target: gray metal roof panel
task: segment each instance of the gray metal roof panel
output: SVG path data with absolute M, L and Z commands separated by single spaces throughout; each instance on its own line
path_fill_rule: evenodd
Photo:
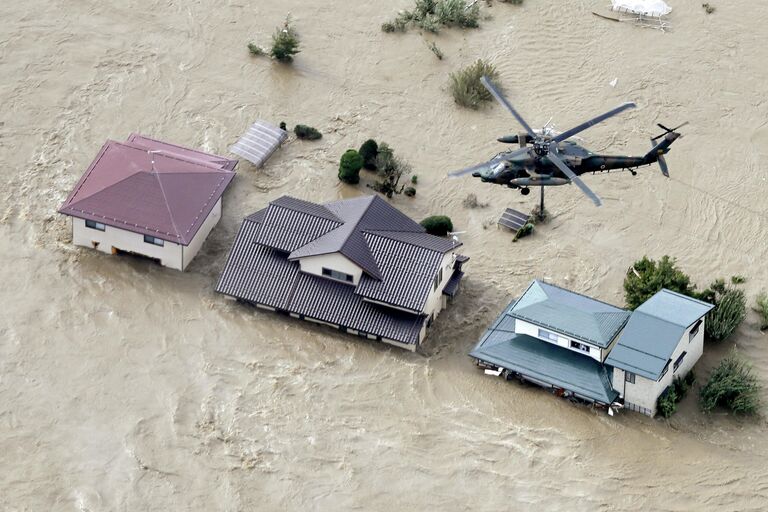
M 382 277 L 379 281 L 363 276 L 355 293 L 367 298 L 416 311 L 422 310 L 432 288 L 435 276 L 443 259 L 442 253 L 365 232 L 365 239 L 374 258 L 378 262 Z
M 617 307 L 550 284 L 535 280 L 510 310 L 510 314 L 518 318 L 553 330 L 596 345 L 602 348 L 607 347 L 626 323 L 630 313 Z
M 424 232 L 411 232 L 397 231 L 375 230 L 369 230 L 366 232 L 376 235 L 438 252 L 445 253 L 454 249 L 462 245 L 462 243 L 449 238 L 438 237 Z M 464 257 L 466 261 L 470 258 Z
M 283 309 L 289 300 L 294 283 L 299 273 L 299 265 L 277 256 L 271 248 L 253 243 L 259 231 L 259 224 L 246 219 L 243 223 L 232 247 L 216 288 L 218 292 L 241 299 Z
M 304 211 L 285 207 L 274 202 L 268 206 L 261 223 L 261 227 L 257 236 L 254 241 L 259 244 L 287 252 L 291 252 L 325 234 L 339 226 L 338 222 L 308 213 Z
M 260 168 L 287 138 L 288 134 L 283 130 L 263 121 L 257 121 L 247 129 L 246 133 L 230 148 L 230 152 L 247 160 Z
M 705 315 L 714 307 L 713 305 L 666 289 L 662 289 L 641 305 L 636 310 L 684 327 L 688 327 Z
M 568 350 L 564 348 L 521 334 L 500 333 L 507 339 L 499 341 L 500 336 L 492 335 L 486 338 L 469 355 L 483 361 L 572 392 L 598 402 L 611 404 L 619 394 L 612 388 L 607 369 L 594 359 Z

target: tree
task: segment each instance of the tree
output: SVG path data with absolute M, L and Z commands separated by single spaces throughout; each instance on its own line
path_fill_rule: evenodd
M 750 365 L 739 356 L 734 349 L 719 365 L 712 373 L 708 381 L 701 390 L 699 403 L 703 411 L 709 412 L 720 406 L 725 407 L 735 413 L 740 414 L 754 414 L 758 412 L 760 404 L 760 392 L 761 386 Z
M 446 236 L 449 232 L 453 231 L 453 225 L 451 219 L 446 216 L 437 215 L 428 217 L 421 221 L 421 226 L 424 227 L 427 233 L 437 236 Z
M 768 295 L 764 292 L 758 295 L 756 300 L 756 304 L 755 311 L 759 314 L 761 323 L 759 329 L 764 330 L 768 329 Z
M 492 97 L 491 93 L 484 87 L 480 80 L 483 76 L 487 76 L 491 81 L 496 82 L 498 78 L 498 73 L 494 65 L 487 62 L 479 58 L 475 63 L 454 73 L 450 73 L 450 83 L 449 88 L 455 102 L 461 106 L 473 109 L 478 109 L 483 102 L 491 101 Z
M 294 127 L 294 132 L 298 139 L 307 140 L 316 140 L 322 138 L 322 134 L 318 130 L 313 127 L 305 125 L 299 124 Z
M 291 18 L 289 15 L 286 19 L 282 28 L 278 27 L 272 37 L 272 47 L 270 53 L 271 56 L 279 61 L 288 63 L 292 61 L 294 55 L 300 52 L 299 47 L 299 37 L 291 23 Z
M 399 194 L 403 192 L 405 185 L 400 185 L 401 178 L 411 172 L 411 166 L 395 155 L 393 150 L 385 143 L 381 143 L 378 147 L 378 151 L 376 159 L 376 166 L 380 180 L 373 185 L 374 189 L 390 198 L 395 194 Z
M 341 181 L 350 184 L 355 184 L 359 183 L 359 172 L 363 165 L 363 159 L 357 151 L 353 149 L 349 149 L 341 157 L 338 176 Z
M 722 341 L 731 335 L 746 316 L 746 294 L 740 289 L 727 286 L 722 278 L 712 282 L 711 286 L 697 295 L 698 298 L 714 305 L 714 309 L 707 315 L 705 325 L 705 334 L 708 339 L 714 341 Z
M 628 308 L 634 310 L 657 292 L 664 288 L 689 296 L 694 296 L 695 285 L 690 285 L 690 277 L 676 267 L 676 260 L 665 255 L 657 262 L 644 256 L 641 260 L 636 261 L 627 272 L 624 282 L 625 300 Z
M 370 170 L 376 170 L 376 159 L 378 152 L 378 145 L 375 140 L 371 139 L 367 139 L 360 147 L 359 152 L 363 159 L 364 163 L 363 165 L 365 169 Z

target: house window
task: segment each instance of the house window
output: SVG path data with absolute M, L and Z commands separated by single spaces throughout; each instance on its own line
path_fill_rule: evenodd
M 703 319 L 699 319 L 694 325 L 691 329 L 689 333 L 689 342 L 693 340 L 697 334 L 701 325 L 703 321 Z
M 330 269 L 323 267 L 322 272 L 323 276 L 329 277 L 333 279 L 350 283 L 353 283 L 354 279 L 353 275 L 348 274 Z
M 86 227 L 97 230 L 101 231 L 105 231 L 105 224 L 93 221 L 94 220 L 85 220 L 85 223 Z
M 164 240 L 150 236 L 151 235 L 144 235 L 144 242 L 147 243 L 161 247 L 164 246 Z
M 580 343 L 576 341 L 571 341 L 569 346 L 573 349 L 575 349 L 588 353 L 590 352 L 590 348 L 588 345 Z
M 553 342 L 557 343 L 558 339 L 558 337 L 556 334 L 546 330 L 542 329 L 538 329 L 538 334 L 540 338 L 548 339 L 549 340 Z
M 687 352 L 684 351 L 677 359 L 674 364 L 673 367 L 673 372 L 677 371 L 678 368 L 682 363 Z
M 632 384 L 635 384 L 635 374 L 630 372 L 625 372 L 625 381 Z

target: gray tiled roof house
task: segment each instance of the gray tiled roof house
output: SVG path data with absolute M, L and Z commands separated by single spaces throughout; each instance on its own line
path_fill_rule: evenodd
M 424 228 L 377 196 L 364 196 L 320 205 L 283 195 L 265 208 L 245 218 L 231 250 L 217 286 L 219 292 L 246 302 L 314 321 L 333 325 L 367 338 L 380 340 L 414 350 L 422 340 L 436 299 L 455 277 L 463 275 L 454 251 L 460 243 L 427 234 Z M 356 275 L 331 272 L 339 269 L 330 268 L 339 257 L 348 268 L 360 269 Z M 306 263 L 319 259 L 323 262 L 322 274 Z

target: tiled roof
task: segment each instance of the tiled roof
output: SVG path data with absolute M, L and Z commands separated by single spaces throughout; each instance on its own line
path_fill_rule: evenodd
M 713 305 L 664 289 L 645 302 L 633 312 L 616 345 L 611 351 L 605 363 L 653 380 L 658 380 L 679 342 L 689 327 L 709 312 Z
M 515 317 L 596 345 L 603 348 L 607 347 L 626 323 L 630 313 L 617 307 L 547 283 L 535 280 L 510 310 L 510 314 Z
M 63 214 L 95 221 L 119 228 L 185 245 L 189 244 L 233 178 L 235 161 L 132 134 L 130 143 L 107 141 L 59 210 Z
M 286 259 L 285 254 L 255 243 L 260 227 L 258 222 L 246 218 L 241 227 L 217 286 L 217 291 L 252 303 L 261 304 L 302 315 L 316 320 L 339 325 L 406 344 L 416 344 L 425 319 L 424 316 L 400 312 L 364 301 L 362 297 L 354 293 L 355 287 L 300 272 L 299 263 Z
M 510 313 L 514 305 L 514 301 L 484 334 L 476 347 L 470 352 L 470 356 L 485 362 L 520 374 L 531 379 L 573 392 L 588 399 L 607 404 L 612 403 L 619 394 L 611 386 L 609 373 L 605 367 L 597 361 L 559 346 L 522 334 L 515 334 L 515 319 Z

